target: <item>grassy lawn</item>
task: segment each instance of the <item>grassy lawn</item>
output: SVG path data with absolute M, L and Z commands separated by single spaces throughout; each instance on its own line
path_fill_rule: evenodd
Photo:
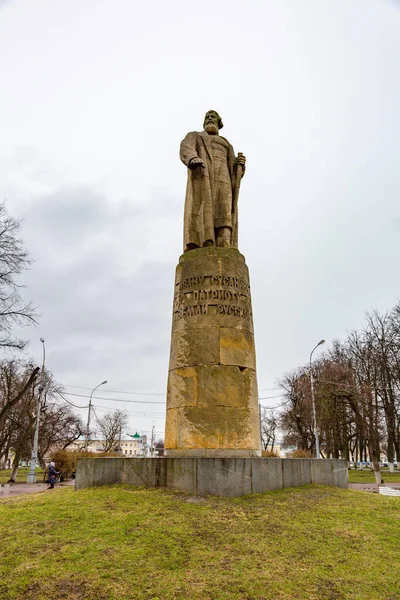
M 374 474 L 372 470 L 354 470 L 352 469 L 348 471 L 348 479 L 349 483 L 376 483 Z M 385 484 L 390 485 L 390 483 L 400 483 L 400 471 L 395 471 L 394 473 L 390 473 L 387 469 L 382 469 L 381 472 Z
M 27 476 L 30 470 L 30 467 L 19 467 L 16 480 L 17 483 L 26 483 Z M 9 479 L 11 474 L 10 468 L 5 470 L 0 470 L 0 484 L 6 483 Z M 36 469 L 37 478 L 37 482 L 42 482 L 43 476 L 42 474 L 43 472 L 41 468 Z
M 191 497 L 181 493 L 115 486 L 78 491 L 66 488 L 0 500 L 0 599 L 5 600 L 40 600 L 44 599 L 99 600 L 331 600 L 354 599 L 398 600 L 400 596 L 400 499 L 318 486 L 288 489 L 236 499 Z

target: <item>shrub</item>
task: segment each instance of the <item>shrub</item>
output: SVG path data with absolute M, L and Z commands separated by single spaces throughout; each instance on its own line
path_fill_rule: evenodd
M 80 453 L 60 449 L 52 454 L 51 459 L 55 464 L 55 468 L 60 472 L 60 480 L 70 479 L 76 468 L 76 461 L 78 457 L 82 456 L 83 453 Z M 86 455 L 89 453 L 84 453 Z
M 278 458 L 280 457 L 278 453 L 276 451 L 270 450 L 262 450 L 262 457 L 273 458 Z
M 113 452 L 108 452 L 95 453 L 83 450 L 78 452 L 63 450 L 60 449 L 54 452 L 51 456 L 51 460 L 54 461 L 56 468 L 60 473 L 60 480 L 63 481 L 72 477 L 76 470 L 77 458 L 92 458 L 115 457 L 120 457 L 120 454 Z
M 292 451 L 287 454 L 287 458 L 313 458 L 312 453 L 307 450 L 297 449 Z

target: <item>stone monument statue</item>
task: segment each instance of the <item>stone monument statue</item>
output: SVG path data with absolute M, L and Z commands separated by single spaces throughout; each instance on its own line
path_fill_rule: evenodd
M 188 167 L 188 178 L 186 196 L 184 220 L 184 251 L 202 247 L 238 247 L 237 218 L 237 207 L 240 182 L 245 170 L 245 158 L 241 153 L 236 159 L 232 145 L 223 137 L 218 134 L 223 125 L 222 119 L 216 111 L 211 110 L 206 113 L 203 125 L 205 131 L 188 133 L 181 143 L 180 152 L 181 161 Z
M 169 372 L 168 377 L 165 447 L 168 457 L 253 457 L 261 455 L 261 445 L 252 310 L 249 277 L 244 257 L 238 250 L 237 232 L 238 228 L 237 209 L 240 182 L 245 168 L 245 157 L 240 153 L 236 159 L 232 145 L 218 133 L 223 121 L 216 111 L 208 111 L 204 121 L 204 131 L 188 133 L 181 144 L 180 158 L 188 168 L 188 176 L 184 220 L 184 250 L 176 270 Z

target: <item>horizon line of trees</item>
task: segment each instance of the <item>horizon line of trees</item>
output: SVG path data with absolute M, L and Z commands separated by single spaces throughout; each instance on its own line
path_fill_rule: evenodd
M 343 458 L 349 461 L 371 461 L 377 482 L 381 482 L 380 465 L 382 456 L 387 457 L 390 471 L 394 471 L 394 460 L 400 458 L 400 301 L 391 310 L 384 313 L 376 311 L 366 314 L 366 323 L 362 329 L 351 331 L 343 341 L 334 340 L 331 346 L 319 359 L 315 359 L 312 366 L 314 379 L 317 429 L 319 437 L 322 458 Z M 284 446 L 291 446 L 315 456 L 315 445 L 309 365 L 304 365 L 286 374 L 277 382 L 285 393 L 279 412 L 265 413 L 262 422 L 262 434 L 265 451 L 273 447 L 277 430 L 282 432 Z

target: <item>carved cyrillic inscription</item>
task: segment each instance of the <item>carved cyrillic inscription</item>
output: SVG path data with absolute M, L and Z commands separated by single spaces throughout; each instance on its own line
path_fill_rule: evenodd
M 174 320 L 189 317 L 201 316 L 210 314 L 232 316 L 247 320 L 252 318 L 250 287 L 248 281 L 241 278 L 221 275 L 198 275 L 176 282 L 173 315 Z
M 206 275 L 202 276 L 196 276 L 184 279 L 176 284 L 179 288 L 179 292 L 185 292 L 195 288 L 199 288 L 206 284 L 211 285 L 217 285 L 225 287 L 232 287 L 248 293 L 250 292 L 250 287 L 248 282 L 237 277 L 218 275 Z

